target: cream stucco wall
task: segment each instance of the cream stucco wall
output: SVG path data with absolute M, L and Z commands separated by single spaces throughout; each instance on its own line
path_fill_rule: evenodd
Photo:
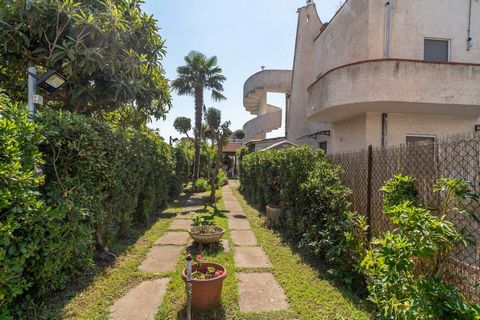
M 319 18 L 314 4 L 312 4 L 298 9 L 298 21 L 296 43 L 294 57 L 291 90 L 286 117 L 286 131 L 287 139 L 292 142 L 298 144 L 307 144 L 313 147 L 318 147 L 318 141 L 309 138 L 299 139 L 304 136 L 325 129 L 325 125 L 320 122 L 307 121 L 307 87 L 314 81 L 316 74 L 315 69 L 311 67 L 314 59 L 314 49 L 313 47 L 314 39 L 322 26 L 322 24 Z
M 464 133 L 474 133 L 474 125 L 478 123 L 477 118 L 463 117 L 451 117 L 436 115 L 403 114 L 399 113 L 388 113 L 387 147 L 388 146 L 396 145 L 406 143 L 406 136 L 432 136 L 436 138 L 441 138 L 452 135 Z
M 360 116 L 343 121 L 338 122 L 331 124 L 331 135 L 328 141 L 328 153 L 335 153 L 342 152 L 359 150 L 364 148 L 366 144 L 366 114 Z
M 480 62 L 480 1 L 472 0 L 472 17 L 471 22 L 472 47 L 470 51 L 466 51 L 468 22 L 469 0 L 390 0 L 392 7 L 390 57 L 423 60 L 423 47 L 425 38 L 449 39 L 451 43 L 451 61 L 460 62 Z M 370 60 L 383 57 L 383 53 L 385 34 L 385 1 L 369 0 L 368 55 Z M 364 0 L 348 0 L 352 2 L 359 2 Z
M 438 139 L 444 138 L 456 134 L 466 134 L 473 133 L 475 125 L 480 123 L 478 118 L 468 117 L 458 117 L 435 115 L 429 115 L 398 113 L 389 113 L 387 117 L 386 134 L 386 147 L 405 144 L 407 136 L 431 136 Z M 332 124 L 332 132 L 331 136 L 328 140 L 328 152 L 331 153 L 354 151 L 365 149 L 370 145 L 376 147 L 380 147 L 382 142 L 382 113 L 373 112 L 369 112 L 362 115 Z
M 316 75 L 322 74 L 333 68 L 356 61 L 359 61 L 368 59 L 368 38 L 369 0 L 348 0 L 326 28 L 316 39 L 314 45 L 315 54 L 314 56 Z

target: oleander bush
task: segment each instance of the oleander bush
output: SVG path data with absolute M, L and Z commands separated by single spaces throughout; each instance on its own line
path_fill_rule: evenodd
M 116 127 L 87 117 L 64 112 L 46 111 L 36 117 L 34 122 L 27 121 L 26 107 L 0 100 L 0 210 L 0 319 L 27 318 L 41 305 L 42 297 L 53 290 L 62 288 L 74 277 L 81 275 L 92 266 L 96 255 L 103 256 L 108 249 L 108 245 L 120 237 L 127 235 L 133 223 L 144 223 L 155 210 L 165 205 L 169 198 L 178 194 L 187 176 L 178 174 L 192 163 L 187 151 L 180 149 L 175 150 L 167 144 L 154 131 Z
M 241 191 L 250 201 L 256 204 L 263 210 L 266 204 L 273 204 L 280 205 L 285 213 L 282 219 L 282 228 L 289 237 L 299 241 L 300 245 L 308 249 L 316 255 L 326 260 L 332 267 L 331 272 L 337 275 L 344 281 L 351 284 L 355 281 L 362 281 L 358 268 L 354 267 L 361 260 L 364 249 L 363 240 L 367 226 L 363 217 L 348 210 L 348 203 L 346 199 L 349 191 L 340 181 L 341 168 L 327 160 L 322 151 L 314 152 L 307 146 L 296 148 L 286 148 L 278 150 L 264 150 L 248 154 L 241 150 L 241 169 L 240 173 Z

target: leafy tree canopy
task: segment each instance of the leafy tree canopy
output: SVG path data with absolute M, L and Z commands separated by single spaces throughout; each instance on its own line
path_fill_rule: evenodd
M 188 137 L 188 132 L 192 129 L 191 120 L 190 118 L 184 117 L 177 117 L 174 122 L 174 127 L 179 133 L 184 134 Z
M 235 139 L 240 139 L 240 140 L 244 138 L 245 136 L 245 134 L 243 130 L 241 129 L 239 129 L 234 131 L 233 135 Z
M 26 100 L 26 70 L 28 66 L 38 67 L 41 73 L 52 68 L 65 76 L 68 82 L 63 89 L 46 96 L 50 106 L 73 111 L 84 114 L 91 114 L 101 110 L 107 112 L 129 105 L 145 119 L 164 117 L 171 106 L 169 86 L 161 62 L 165 54 L 165 42 L 158 33 L 159 29 L 154 18 L 141 11 L 141 0 L 20 0 L 16 1 L 0 0 L 0 42 L 3 46 L 0 50 L 0 87 L 4 88 L 6 95 L 15 100 Z

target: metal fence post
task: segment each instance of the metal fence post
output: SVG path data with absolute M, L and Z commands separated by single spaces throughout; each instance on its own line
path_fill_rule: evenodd
M 366 218 L 368 226 L 367 236 L 368 238 L 368 243 L 370 243 L 372 237 L 371 212 L 372 190 L 372 170 L 373 154 L 373 150 L 372 145 L 369 145 L 368 149 L 367 160 L 367 207 Z

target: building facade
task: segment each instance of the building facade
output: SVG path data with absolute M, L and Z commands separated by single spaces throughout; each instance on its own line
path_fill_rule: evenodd
M 257 116 L 244 125 L 247 141 L 264 139 L 267 133 L 280 127 L 282 122 L 281 109 L 268 104 L 266 97 L 268 92 L 285 93 L 286 101 L 285 130 L 287 140 L 297 144 L 307 144 L 313 147 L 326 149 L 328 153 L 334 153 L 364 149 L 369 145 L 386 147 L 406 143 L 418 144 L 453 134 L 474 132 L 480 116 L 480 2 L 475 0 L 418 0 L 347 0 L 328 24 L 319 19 L 314 2 L 309 0 L 306 5 L 298 10 L 298 21 L 293 66 L 292 70 L 263 70 L 251 76 L 244 84 L 244 105 L 247 110 Z

